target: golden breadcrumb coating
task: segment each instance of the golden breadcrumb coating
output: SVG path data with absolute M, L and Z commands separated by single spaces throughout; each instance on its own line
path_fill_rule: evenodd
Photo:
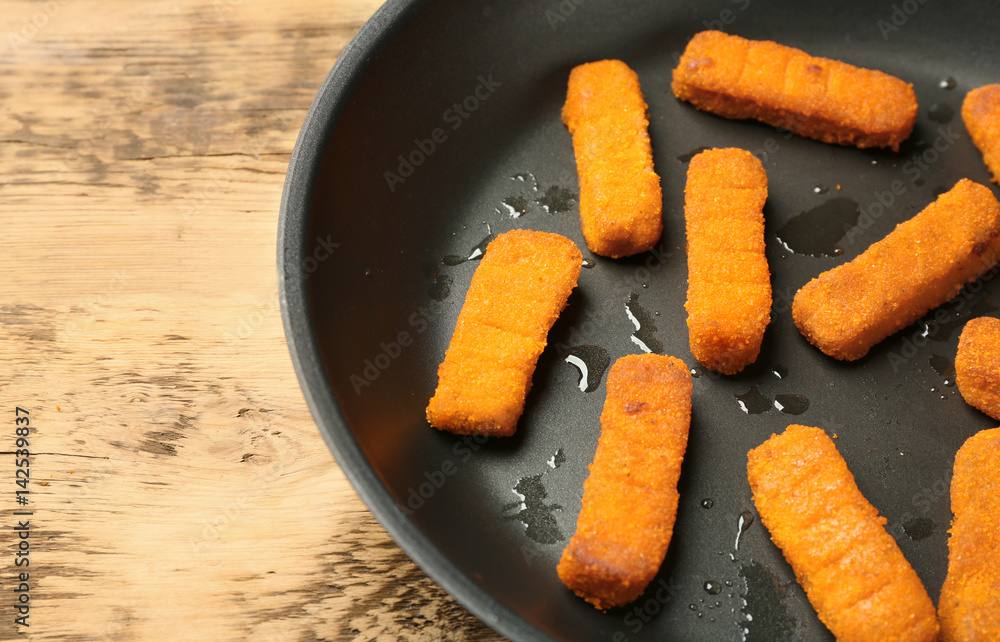
M 582 231 L 588 246 L 595 254 L 615 258 L 637 254 L 652 249 L 662 233 L 662 195 L 659 176 L 654 171 L 648 127 L 647 108 L 636 73 L 620 60 L 604 60 L 575 67 L 570 74 L 567 97 L 562 113 L 563 120 L 572 135 L 579 181 Z
M 756 508 L 773 541 L 781 550 L 822 621 L 840 641 L 907 642 L 935 640 L 939 631 L 935 609 L 921 581 L 903 555 L 893 537 L 883 528 L 886 521 L 860 492 L 849 469 L 830 438 L 820 429 L 792 424 L 782 435 L 774 435 L 748 454 L 748 476 Z
M 688 268 L 687 309 L 690 347 L 693 355 L 706 368 L 726 374 L 735 374 L 757 359 L 766 326 L 770 323 L 771 294 L 770 275 L 765 254 L 763 207 L 767 197 L 767 176 L 759 160 L 749 152 L 739 149 L 730 148 L 705 151 L 690 159 L 685 192 Z
M 1000 320 L 990 317 L 980 317 L 969 321 L 964 327 L 960 337 L 955 363 L 957 387 L 967 403 L 995 419 L 1000 420 Z
M 993 182 L 1000 182 L 1000 84 L 991 84 L 974 89 L 967 94 L 963 102 L 961 111 L 963 120 L 973 142 L 982 153 L 984 161 L 991 173 Z
M 627 604 L 639 596 L 656 574 L 665 556 L 672 534 L 678 502 L 677 484 L 686 447 L 690 422 L 692 384 L 688 367 L 678 359 L 654 354 L 624 356 L 611 367 L 607 379 L 607 397 L 601 417 L 602 430 L 595 458 L 584 486 L 584 496 L 576 531 L 562 555 L 558 568 L 560 579 L 579 596 L 601 609 Z
M 1000 204 L 989 189 L 963 178 L 951 189 L 912 218 L 900 224 L 888 235 L 851 261 L 819 275 L 799 290 L 794 298 L 792 310 L 795 323 L 805 337 L 827 355 L 843 360 L 858 360 L 880 341 L 916 321 L 928 311 L 944 303 L 959 293 L 964 284 L 975 279 L 991 268 L 1000 256 Z
M 716 31 L 704 31 L 692 38 L 673 73 L 673 91 L 678 98 L 692 103 L 698 108 L 731 119 L 752 118 L 819 141 L 861 147 L 890 147 L 895 151 L 911 132 L 916 120 L 918 105 L 911 85 L 883 72 L 856 67 L 839 61 L 811 56 L 800 50 L 768 41 L 754 41 Z
M 939 618 L 943 642 L 1000 640 L 1000 521 L 1000 428 L 981 431 L 968 439 L 956 455 L 951 486 L 951 502 L 954 515 L 949 540 L 949 567 L 939 600 Z
M 507 436 L 514 434 L 538 359 L 546 344 L 547 333 L 558 317 L 578 279 L 582 263 L 582 254 L 572 241 L 557 234 L 525 230 L 515 230 L 498 235 L 489 245 L 475 272 L 444 360 L 438 371 L 438 386 L 426 410 L 428 422 L 436 428 L 460 434 Z

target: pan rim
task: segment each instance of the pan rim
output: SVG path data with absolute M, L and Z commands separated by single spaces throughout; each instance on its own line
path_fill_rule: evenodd
M 361 449 L 339 407 L 319 356 L 319 348 L 311 321 L 306 272 L 302 268 L 308 242 L 306 236 L 318 167 L 343 108 L 350 99 L 358 81 L 367 71 L 376 54 L 411 17 L 432 0 L 387 0 L 363 26 L 341 53 L 317 93 L 304 120 L 290 159 L 280 204 L 277 245 L 277 265 L 279 301 L 286 342 L 301 390 L 318 429 L 342 471 L 367 507 L 400 548 L 436 583 L 485 624 L 507 638 L 519 640 L 552 640 L 502 603 L 463 572 L 419 530 L 398 506 Z

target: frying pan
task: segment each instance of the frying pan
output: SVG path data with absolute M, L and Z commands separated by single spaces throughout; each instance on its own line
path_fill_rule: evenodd
M 291 354 L 313 417 L 340 465 L 377 518 L 417 564 L 484 622 L 516 640 L 831 639 L 755 513 L 746 477 L 746 452 L 793 423 L 820 426 L 832 435 L 864 494 L 877 508 L 936 603 L 947 569 L 948 491 L 955 452 L 967 437 L 995 423 L 964 403 L 953 384 L 953 361 L 961 325 L 972 316 L 996 313 L 1000 286 L 991 273 L 854 363 L 835 362 L 805 342 L 793 325 L 789 306 L 796 290 L 820 272 L 851 259 L 965 176 L 986 185 L 990 178 L 957 113 L 967 90 L 1000 79 L 997 12 L 982 5 L 921 0 L 827 2 L 580 0 L 473 2 L 458 0 L 390 0 L 363 28 L 334 66 L 306 118 L 289 168 L 281 210 L 278 255 L 283 316 Z M 690 440 L 679 485 L 680 505 L 668 556 L 647 592 L 631 606 L 599 612 L 560 584 L 554 568 L 575 527 L 584 481 L 597 444 L 607 362 L 646 349 L 682 358 L 695 372 Z M 494 235 L 518 227 L 562 233 L 583 248 L 587 264 L 539 362 L 516 437 L 491 440 L 458 437 L 429 428 L 423 414 L 479 255 Z M 921 106 L 916 129 L 898 153 L 828 146 L 759 123 L 723 120 L 676 101 L 670 90 L 670 74 L 690 36 L 707 27 L 780 43 L 893 74 L 913 84 Z M 683 201 L 686 162 L 695 149 L 724 146 L 749 149 L 763 161 L 771 186 L 764 216 L 775 303 L 760 358 L 740 375 L 725 377 L 702 371 L 689 352 L 684 309 L 686 270 Z M 578 63 L 606 58 L 622 59 L 637 71 L 647 100 L 654 157 L 664 192 L 664 234 L 654 252 L 612 261 L 586 252 L 578 218 L 578 190 L 571 138 L 559 119 L 569 70 Z

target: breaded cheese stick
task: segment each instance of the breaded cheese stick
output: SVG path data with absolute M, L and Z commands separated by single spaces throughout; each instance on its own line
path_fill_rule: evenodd
M 951 499 L 954 516 L 949 539 L 949 567 L 939 600 L 939 615 L 942 642 L 1000 640 L 1000 504 L 1000 428 L 981 431 L 968 439 L 956 455 L 951 486 Z
M 939 629 L 934 607 L 921 581 L 883 525 L 887 522 L 860 492 L 849 469 L 830 438 L 820 429 L 792 424 L 782 435 L 774 435 L 748 454 L 748 476 L 755 506 L 774 543 L 781 549 L 821 620 L 840 641 L 935 641 Z
M 683 362 L 675 358 L 653 354 L 624 356 L 612 366 L 607 376 L 607 397 L 601 417 L 602 430 L 594 460 L 584 487 L 583 501 L 576 531 L 562 555 L 558 568 L 559 578 L 579 596 L 602 610 L 626 604 L 641 595 L 658 570 L 665 556 L 672 534 L 678 502 L 677 484 L 686 447 L 690 422 L 692 384 L 689 370 Z
M 1000 184 L 1000 84 L 991 84 L 974 89 L 967 94 L 963 102 L 961 111 L 963 120 L 972 140 L 983 156 L 984 161 L 993 176 L 992 181 Z
M 751 118 L 824 142 L 861 147 L 890 147 L 895 151 L 911 132 L 916 120 L 918 104 L 911 85 L 883 72 L 856 67 L 839 61 L 811 56 L 800 50 L 768 41 L 754 41 L 716 31 L 703 31 L 692 38 L 673 73 L 672 87 L 675 95 L 700 109 L 731 119 Z
M 620 60 L 604 60 L 576 66 L 570 74 L 567 97 L 562 113 L 563 120 L 572 135 L 579 182 L 582 231 L 588 246 L 595 254 L 615 258 L 636 254 L 652 249 L 662 233 L 662 195 L 659 176 L 654 171 L 650 139 L 648 133 L 647 105 L 642 94 L 637 74 Z
M 960 337 L 955 363 L 957 387 L 967 403 L 995 419 L 1000 420 L 1000 320 L 990 317 L 980 317 L 969 321 L 964 327 Z M 996 464 L 1000 468 L 1000 459 Z
M 571 240 L 557 234 L 526 230 L 513 230 L 499 235 L 491 242 L 474 275 L 443 362 L 439 367 L 437 389 L 426 410 L 427 419 L 433 427 L 459 434 L 494 436 L 512 436 L 521 414 L 537 361 L 545 346 L 547 334 L 577 283 L 582 263 L 581 252 Z
M 729 148 L 707 150 L 691 158 L 685 192 L 688 269 L 687 309 L 690 347 L 693 355 L 705 367 L 724 374 L 735 374 L 757 359 L 765 329 L 770 321 L 771 296 L 770 275 L 765 254 L 763 207 L 767 197 L 767 176 L 759 160 L 749 152 L 740 149 Z
M 954 187 L 909 220 L 900 224 L 888 235 L 851 261 L 819 275 L 799 290 L 794 298 L 792 309 L 794 321 L 805 338 L 827 355 L 843 360 L 860 359 L 877 343 L 917 320 L 929 310 L 944 303 L 956 295 L 966 282 L 974 280 L 992 267 L 1000 257 L 1000 204 L 989 189 L 963 178 Z

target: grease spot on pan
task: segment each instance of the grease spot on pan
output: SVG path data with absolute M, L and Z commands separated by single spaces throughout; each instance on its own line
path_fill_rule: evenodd
M 548 187 L 543 196 L 537 199 L 537 203 L 543 207 L 547 213 L 559 213 L 571 210 L 576 201 L 576 195 L 569 190 L 556 185 L 553 185 Z
M 772 409 L 772 402 L 759 391 L 758 387 L 754 385 L 746 392 L 739 395 L 735 395 L 740 408 L 744 413 L 751 414 L 761 414 Z
M 573 348 L 564 360 L 574 366 L 579 373 L 578 386 L 582 392 L 592 392 L 598 388 L 604 375 L 610 364 L 611 360 L 607 351 L 599 346 L 589 345 L 584 345 Z
M 694 149 L 686 153 L 677 156 L 678 160 L 683 163 L 687 163 L 700 153 L 711 148 L 702 146 Z
M 784 640 L 793 639 L 797 621 L 790 616 L 784 603 L 785 589 L 771 571 L 755 561 L 740 566 L 739 575 L 746 584 L 746 592 L 741 610 L 745 619 L 743 623 L 745 639 L 759 639 Z
M 861 213 L 857 201 L 844 197 L 835 197 L 820 205 L 793 217 L 776 232 L 778 239 L 786 249 L 796 254 L 820 257 L 839 257 L 844 251 L 838 244 L 843 238 L 847 231 L 857 225 Z
M 908 521 L 903 524 L 904 531 L 911 540 L 918 541 L 927 538 L 934 532 L 936 525 L 930 518 L 920 517 Z
M 774 400 L 774 407 L 785 414 L 796 415 L 803 414 L 809 407 L 810 403 L 808 399 L 802 395 L 792 394 L 777 394 Z
M 521 500 L 505 506 L 504 513 L 508 513 L 513 510 L 518 510 L 514 515 L 505 515 L 505 519 L 520 521 L 525 525 L 525 533 L 528 538 L 539 544 L 555 544 L 565 539 L 554 516 L 554 512 L 562 509 L 560 505 L 546 503 L 547 491 L 542 482 L 542 474 L 521 478 L 512 490 Z
M 639 294 L 631 293 L 628 301 L 625 305 L 626 314 L 635 327 L 635 331 L 631 337 L 632 342 L 638 346 L 643 352 L 660 354 L 663 350 L 662 343 L 653 335 L 657 328 L 651 314 L 638 303 Z

